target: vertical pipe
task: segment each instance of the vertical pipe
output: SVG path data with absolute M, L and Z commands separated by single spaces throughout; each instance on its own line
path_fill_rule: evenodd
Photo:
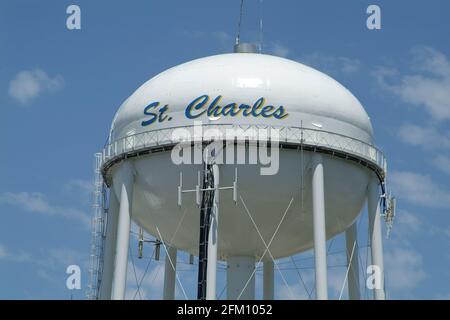
M 175 300 L 176 271 L 177 255 L 177 249 L 173 247 L 167 247 L 168 254 L 166 255 L 165 262 L 164 285 L 163 296 L 163 300 Z
M 348 288 L 348 292 L 349 300 L 360 300 L 359 270 L 358 256 L 357 233 L 357 225 L 356 220 L 346 231 L 345 235 L 346 237 L 346 248 L 348 271 L 347 282 Z
M 266 300 L 273 300 L 274 298 L 274 263 L 271 259 L 270 261 L 264 261 L 263 266 L 263 299 Z
M 371 249 L 372 264 L 375 268 L 375 273 L 374 275 L 380 277 L 374 281 L 380 285 L 374 289 L 374 300 L 385 300 L 384 281 L 384 263 L 383 259 L 382 236 L 381 226 L 380 205 L 380 196 L 378 186 L 378 182 L 374 176 L 369 183 L 368 190 L 368 204 L 369 226 Z
M 316 297 L 319 300 L 328 300 L 327 283 L 327 268 L 326 235 L 325 208 L 324 185 L 324 181 L 323 160 L 321 155 L 317 153 L 314 153 L 313 158 L 314 167 L 313 168 L 312 188 L 313 204 L 313 219 L 314 241 L 315 269 Z
M 133 195 L 133 172 L 131 164 L 127 163 L 123 163 L 116 174 L 117 180 L 120 184 L 120 205 L 118 222 L 117 233 L 116 253 L 113 278 L 112 295 L 112 300 L 123 300 L 125 297 L 125 292 L 127 272 L 130 227 L 131 221 L 131 203 Z
M 109 194 L 109 207 L 107 215 L 105 240 L 104 255 L 103 269 L 99 296 L 100 300 L 111 300 L 111 293 L 114 267 L 116 244 L 117 229 L 119 209 L 119 203 L 114 191 L 111 187 Z
M 227 263 L 228 264 L 227 271 L 227 299 L 232 300 L 255 300 L 255 278 L 254 274 L 255 264 L 255 258 L 250 256 L 233 256 L 228 258 Z
M 219 169 L 217 164 L 213 164 L 214 189 L 215 187 L 213 206 L 213 210 L 211 214 L 211 220 L 210 227 L 208 235 L 208 242 L 207 255 L 208 259 L 207 266 L 207 277 L 206 300 L 216 300 L 216 283 L 217 261 L 218 229 L 219 207 Z

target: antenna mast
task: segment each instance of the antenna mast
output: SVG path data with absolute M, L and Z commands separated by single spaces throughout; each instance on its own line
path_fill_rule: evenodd
M 238 45 L 240 42 L 240 37 L 241 25 L 243 13 L 243 8 L 244 0 L 241 0 L 240 8 L 240 12 L 238 24 L 238 28 L 237 33 L 236 40 L 235 44 Z

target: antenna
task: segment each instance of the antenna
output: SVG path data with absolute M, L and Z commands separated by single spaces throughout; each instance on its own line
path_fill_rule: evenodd
M 145 243 L 151 243 L 155 245 L 155 249 L 154 252 L 155 258 L 154 256 L 155 261 L 159 261 L 160 251 L 160 246 L 162 242 L 158 239 L 153 240 L 149 240 L 145 239 L 144 234 L 144 229 L 140 227 L 139 229 L 138 238 L 138 258 L 141 259 L 143 258 L 143 248 Z
M 260 0 L 259 3 L 259 14 L 260 18 L 259 25 L 259 37 L 259 53 L 262 53 L 263 47 L 263 0 Z
M 182 199 L 184 193 L 195 193 L 196 204 L 199 208 L 201 205 L 201 201 L 202 193 L 204 192 L 222 190 L 232 190 L 233 200 L 236 205 L 237 203 L 238 191 L 238 187 L 237 183 L 238 179 L 238 172 L 236 166 L 235 171 L 235 175 L 234 180 L 232 186 L 220 187 L 217 188 L 213 187 L 201 187 L 201 175 L 198 171 L 197 178 L 197 184 L 194 189 L 183 189 L 183 177 L 182 172 L 180 172 L 179 179 L 179 185 L 177 188 L 177 192 L 178 196 L 177 203 L 180 208 L 182 207 Z
M 235 44 L 238 45 L 240 42 L 240 37 L 241 25 L 243 13 L 243 8 L 244 0 L 241 0 L 240 9 L 240 13 L 238 23 L 238 28 L 237 33 L 236 40 Z
M 259 44 L 241 42 L 240 38 L 241 36 L 241 28 L 243 13 L 243 8 L 244 0 L 241 0 L 240 11 L 239 17 L 237 34 L 235 43 L 234 48 L 234 53 L 262 53 L 262 32 L 263 28 L 262 5 L 262 0 L 259 0 L 260 8 L 259 17 L 260 15 L 259 30 Z

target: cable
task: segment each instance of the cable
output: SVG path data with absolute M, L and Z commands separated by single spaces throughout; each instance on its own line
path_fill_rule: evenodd
M 355 240 L 352 249 L 350 257 L 350 263 L 348 263 L 348 265 L 344 279 L 343 284 L 341 288 L 340 294 L 339 296 L 339 300 L 343 299 L 342 298 L 343 293 L 347 280 L 349 272 L 350 269 L 352 265 L 353 257 L 357 241 L 356 242 L 356 238 Z
M 129 243 L 129 255 L 131 258 L 132 265 L 133 269 L 134 276 L 136 283 L 136 285 L 138 285 L 138 278 L 136 272 L 134 261 L 134 260 L 131 249 L 131 245 Z M 143 300 L 142 297 L 139 286 L 137 287 L 137 291 L 141 300 Z
M 186 300 L 188 300 L 185 290 L 179 278 L 174 264 L 171 258 L 170 257 L 167 247 L 164 241 L 162 241 L 162 244 L 165 251 L 166 257 L 167 258 L 169 259 L 170 264 L 172 268 L 175 272 L 175 276 L 176 280 L 178 283 Z M 162 239 L 163 239 L 159 229 L 157 225 L 156 228 L 156 229 L 161 240 Z
M 295 267 L 295 269 L 301 281 L 308 296 L 309 300 L 311 300 L 311 294 L 308 289 L 305 282 L 304 281 L 303 277 L 301 275 L 299 268 L 297 268 L 297 266 L 292 256 L 290 256 L 291 259 Z
M 177 234 L 182 223 L 183 223 L 187 210 L 188 209 L 185 209 L 183 214 L 177 226 L 175 231 L 174 232 L 170 241 L 171 244 L 175 238 L 175 237 Z
M 268 253 L 273 262 L 275 267 L 279 273 L 284 283 L 288 289 L 291 296 L 294 297 L 293 293 L 285 278 L 280 270 L 278 265 L 269 249 L 274 239 L 278 232 L 280 227 L 283 222 L 286 215 L 290 208 L 292 203 L 293 203 L 294 197 L 291 198 L 290 202 L 283 215 L 282 218 L 277 226 L 275 231 L 267 245 L 261 233 L 249 211 L 241 195 L 240 199 L 244 207 L 246 212 L 255 228 L 263 243 L 266 248 L 258 261 L 257 265 L 259 265 L 266 254 Z M 244 287 L 241 292 L 237 298 L 238 301 L 247 287 L 251 279 L 254 275 L 256 271 L 256 267 L 255 267 L 250 277 L 247 281 Z
M 218 297 L 218 299 L 219 301 L 221 297 L 225 291 L 226 287 L 227 289 L 227 284 L 226 282 Z
M 139 282 L 136 279 L 137 285 L 137 290 L 134 295 L 133 300 L 135 299 L 138 292 L 139 290 L 139 294 L 141 297 L 140 290 L 141 286 L 150 266 L 151 262 L 154 261 L 153 258 L 155 253 L 156 247 L 155 245 L 152 252 L 152 253 L 147 264 L 144 272 Z M 180 226 L 182 223 L 186 214 L 187 209 L 185 210 L 172 237 L 171 242 L 175 238 Z M 156 273 L 151 281 L 152 284 L 153 282 L 160 270 L 159 268 L 158 268 Z M 131 246 L 129 252 L 129 253 L 132 259 L 136 256 L 132 255 Z M 176 276 L 179 283 L 179 284 L 182 288 L 183 293 L 184 293 L 184 289 L 179 281 L 178 276 Z M 136 235 L 138 235 L 137 233 L 132 230 L 129 232 Z M 132 260 L 133 264 L 133 268 L 134 266 L 134 260 Z M 153 239 L 147 239 L 150 241 Z M 158 226 L 155 223 L 156 227 Z M 163 242 L 163 246 L 165 247 L 164 244 Z M 171 264 L 173 263 L 170 260 Z M 177 263 L 181 263 L 183 262 L 179 262 Z
M 147 273 L 150 265 L 152 261 L 156 247 L 157 246 L 154 246 L 153 251 L 150 257 L 150 259 L 147 264 L 144 272 L 137 286 L 138 290 L 140 290 L 140 288 Z M 137 290 L 134 295 L 133 299 L 134 301 L 138 292 Z

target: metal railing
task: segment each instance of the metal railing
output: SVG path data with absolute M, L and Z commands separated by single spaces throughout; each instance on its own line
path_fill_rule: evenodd
M 207 141 L 211 140 L 203 134 L 206 130 L 216 130 L 225 140 L 227 136 L 227 130 L 233 130 L 238 133 L 238 137 L 244 138 L 248 141 L 270 141 L 268 137 L 272 137 L 272 130 L 278 131 L 278 138 L 280 143 L 326 148 L 332 150 L 343 153 L 363 159 L 375 166 L 384 174 L 387 170 L 387 165 L 386 160 L 382 152 L 373 145 L 360 140 L 337 133 L 316 129 L 297 127 L 281 127 L 265 125 L 245 125 L 223 124 L 205 124 L 207 125 L 175 127 L 155 130 L 138 133 L 119 139 L 105 146 L 102 155 L 104 164 L 119 156 L 127 153 L 176 144 L 180 142 L 180 136 L 189 137 L 191 142 Z

